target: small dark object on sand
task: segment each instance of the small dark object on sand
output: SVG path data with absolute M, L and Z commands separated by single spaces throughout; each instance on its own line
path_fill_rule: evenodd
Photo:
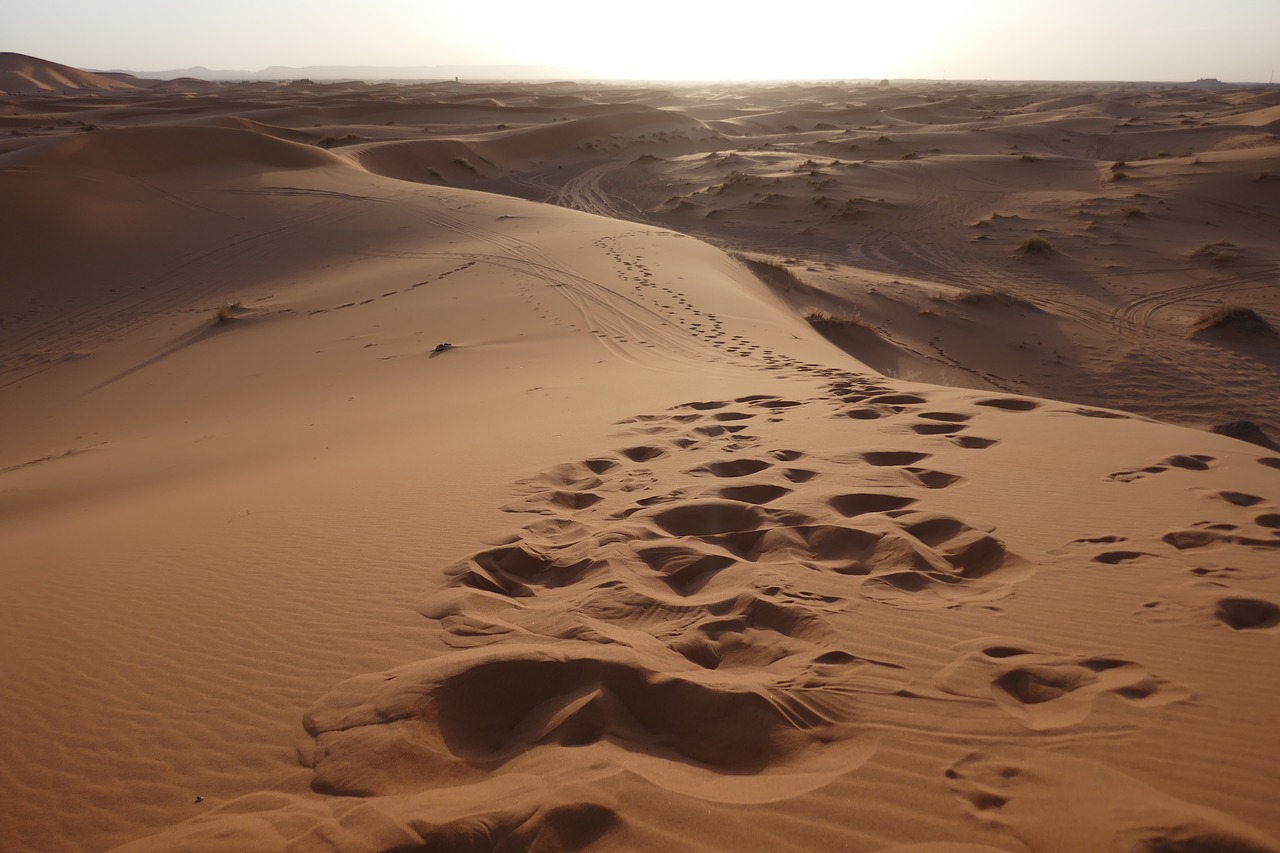
M 452 343 L 438 343 L 434 349 L 434 352 L 439 353 L 443 352 L 453 347 Z
M 194 800 L 194 804 L 198 804 L 202 803 L 205 799 L 205 797 L 201 795 L 197 795 Z

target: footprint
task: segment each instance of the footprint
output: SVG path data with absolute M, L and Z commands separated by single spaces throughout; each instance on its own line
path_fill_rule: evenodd
M 921 435 L 953 435 L 962 431 L 968 427 L 959 424 L 939 423 L 929 423 L 925 424 L 914 424 L 909 428 L 914 432 Z
M 873 493 L 852 493 L 834 496 L 826 502 L 844 517 L 849 518 L 870 513 L 880 513 L 903 509 L 917 503 L 916 499 L 904 496 Z
M 968 449 L 985 449 L 998 443 L 998 440 L 973 436 L 956 436 L 951 439 L 952 443 L 960 447 Z
M 1000 540 L 955 518 L 937 513 L 908 513 L 891 520 L 897 534 L 886 534 L 877 549 L 878 563 L 861 589 L 863 598 L 908 609 L 941 609 L 976 603 L 988 604 L 1010 594 L 1014 586 L 1032 575 L 1036 567 L 1010 552 Z
M 618 451 L 633 462 L 645 462 L 653 459 L 660 458 L 667 455 L 667 451 L 655 446 L 638 446 L 625 449 Z
M 757 459 L 745 458 L 711 463 L 689 470 L 691 474 L 707 473 L 720 478 L 734 478 L 746 476 L 760 472 L 771 467 L 771 463 Z
M 325 799 L 262 791 L 232 799 L 190 820 L 117 849 L 163 851 L 190 849 L 264 850 L 279 849 L 283 838 L 296 850 L 335 850 L 336 839 L 360 839 L 350 842 L 367 851 L 446 850 L 587 850 L 623 825 L 614 802 L 597 792 L 568 792 L 552 790 L 540 777 L 497 776 L 481 785 L 456 787 L 444 798 L 430 791 L 385 798 Z
M 1041 404 L 1033 400 L 1021 398 L 990 398 L 988 399 L 975 401 L 975 405 L 1003 410 L 1011 412 L 1027 412 L 1039 409 Z
M 1207 524 L 1201 527 L 1172 531 L 1162 536 L 1162 541 L 1179 551 L 1183 551 L 1217 545 L 1237 545 L 1256 548 L 1280 548 L 1280 538 L 1260 538 L 1234 532 L 1239 529 L 1236 525 L 1224 524 Z
M 888 405 L 911 405 L 922 404 L 927 402 L 924 398 L 910 394 L 884 394 L 882 395 L 873 397 L 866 399 L 866 402 L 875 404 Z
M 755 505 L 729 500 L 699 499 L 645 511 L 639 515 L 650 518 L 655 525 L 668 534 L 694 537 L 758 529 L 766 519 L 764 512 Z
M 910 451 L 872 451 L 859 454 L 867 464 L 879 467 L 898 467 L 910 465 L 928 458 L 930 454 Z
M 946 694 L 991 701 L 1031 731 L 1050 731 L 1074 727 L 1089 718 L 1099 697 L 1112 694 L 1134 706 L 1153 707 L 1190 699 L 1191 691 L 1151 674 L 1145 667 L 1122 658 L 1105 655 L 1085 656 L 1038 650 L 1031 644 L 996 637 L 962 643 L 958 648 L 968 651 L 937 674 L 934 685 Z
M 909 481 L 931 489 L 937 489 L 946 488 L 964 480 L 961 476 L 954 474 L 917 467 L 905 467 L 902 471 L 903 476 Z
M 728 500 L 737 501 L 753 504 L 766 504 L 791 493 L 792 490 L 782 486 L 767 484 L 726 487 L 722 488 L 717 492 L 719 496 Z
M 576 554 L 572 549 L 546 552 L 531 543 L 519 542 L 479 552 L 445 573 L 458 584 L 511 597 L 525 597 L 534 595 L 533 586 L 552 587 L 564 586 L 579 581 L 598 563 L 594 559 Z
M 1251 507 L 1263 502 L 1264 499 L 1258 496 L 1241 492 L 1228 490 L 1222 490 L 1214 493 L 1210 496 L 1240 507 Z
M 1254 598 L 1234 596 L 1228 596 L 1218 600 L 1215 610 L 1215 615 L 1220 622 L 1235 630 L 1252 630 L 1276 627 L 1280 622 L 1280 607 L 1271 602 Z
M 1101 763 L 1077 759 L 1053 752 L 1010 747 L 968 754 L 945 771 L 948 784 L 976 819 L 1005 829 L 1030 849 L 1043 853 L 1077 853 L 1081 851 L 1123 851 L 1129 853 L 1280 853 L 1280 846 L 1261 832 L 1224 813 L 1168 795 Z
M 1094 556 L 1092 560 L 1099 563 L 1114 565 L 1125 562 L 1130 562 L 1144 558 L 1153 557 L 1154 555 L 1144 552 L 1124 550 L 1117 550 L 1115 551 L 1107 551 Z
M 635 549 L 636 555 L 678 594 L 686 596 L 700 592 L 715 575 L 735 564 L 737 560 L 726 555 L 707 552 L 683 544 L 671 543 L 655 544 Z
M 463 650 L 389 671 L 351 678 L 320 699 L 308 712 L 303 723 L 316 742 L 312 786 L 319 793 L 364 797 L 457 786 L 486 779 L 497 767 L 514 774 L 546 766 L 542 752 L 558 751 L 565 761 L 623 767 L 664 789 L 707 800 L 740 804 L 778 801 L 820 787 L 865 762 L 874 752 L 874 741 L 851 728 L 849 701 L 815 696 L 783 679 L 718 678 L 703 668 L 689 673 L 654 668 L 633 650 L 613 645 L 568 643 L 547 647 L 496 647 Z M 808 680 L 838 688 L 841 666 L 810 661 L 802 671 Z
M 1208 470 L 1216 460 L 1213 456 L 1192 454 L 1170 456 L 1157 463 L 1138 469 L 1115 472 L 1109 475 L 1109 479 L 1121 482 L 1132 482 L 1148 476 L 1165 472 L 1174 468 L 1191 471 L 1199 471 Z

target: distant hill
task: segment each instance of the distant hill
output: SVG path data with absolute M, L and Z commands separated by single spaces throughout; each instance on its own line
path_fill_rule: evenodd
M 184 77 L 212 81 L 285 81 L 305 78 L 320 81 L 345 80 L 448 80 L 458 78 L 469 80 L 548 80 L 582 77 L 582 71 L 549 66 L 502 65 L 492 66 L 446 66 L 311 66 L 301 67 L 273 66 L 255 71 L 210 69 L 202 66 L 158 71 L 126 72 L 138 78 L 167 80 Z
M 0 92 L 12 94 L 33 94 L 43 92 L 60 92 L 90 90 L 130 90 L 140 88 L 129 80 L 128 75 L 106 75 L 89 72 L 46 60 L 17 53 L 0 52 Z

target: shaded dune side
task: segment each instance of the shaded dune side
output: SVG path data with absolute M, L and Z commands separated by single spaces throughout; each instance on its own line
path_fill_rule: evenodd
M 332 166 L 348 166 L 347 162 L 323 150 L 247 130 L 216 127 L 146 127 L 112 129 L 77 135 L 37 145 L 0 157 L 0 172 L 11 169 L 36 169 L 46 171 L 93 170 L 119 176 L 139 177 L 179 169 L 207 169 L 236 164 L 251 164 L 256 167 L 295 170 Z
M 554 158 L 579 158 L 584 147 L 601 146 L 629 136 L 662 133 L 698 134 L 709 137 L 715 133 L 701 121 L 680 113 L 650 108 L 634 108 L 481 136 L 388 142 L 346 148 L 342 153 L 372 173 L 405 180 L 421 180 L 425 169 L 441 171 L 457 168 L 459 158 L 466 158 L 465 168 L 479 172 L 491 171 L 491 166 L 505 171 L 509 164 Z

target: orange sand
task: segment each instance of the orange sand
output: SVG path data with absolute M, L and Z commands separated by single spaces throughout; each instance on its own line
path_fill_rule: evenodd
M 0 849 L 50 851 L 439 850 L 1280 851 L 1273 768 L 1280 753 L 1280 452 L 1204 429 L 1247 418 L 1259 443 L 1280 435 L 1277 342 L 1263 329 L 1191 330 L 1203 311 L 1229 301 L 1280 322 L 1275 90 L 987 85 L 721 87 L 701 90 L 544 84 L 298 85 L 129 82 L 9 54 L 0 57 L 0 196 L 5 277 L 0 296 Z M 1052 251 L 1016 252 L 1032 236 Z

